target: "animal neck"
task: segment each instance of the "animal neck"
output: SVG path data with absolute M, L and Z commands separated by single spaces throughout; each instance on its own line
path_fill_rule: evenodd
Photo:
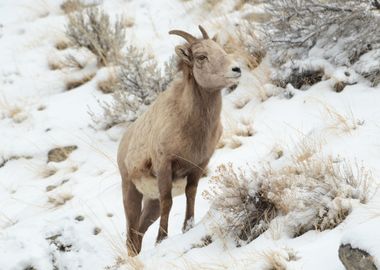
M 198 85 L 194 78 L 190 77 L 184 84 L 183 99 L 183 108 L 187 114 L 187 118 L 189 122 L 193 122 L 193 125 L 202 130 L 206 129 L 211 131 L 217 125 L 219 125 L 222 102 L 221 89 L 204 89 Z

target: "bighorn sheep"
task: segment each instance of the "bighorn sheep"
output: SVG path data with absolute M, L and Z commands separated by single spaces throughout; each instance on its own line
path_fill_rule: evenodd
M 193 225 L 194 207 L 198 181 L 202 173 L 214 151 L 222 132 L 220 117 L 222 102 L 221 89 L 236 84 L 241 74 L 241 70 L 230 58 L 214 38 L 210 39 L 206 31 L 199 25 L 203 38 L 198 39 L 186 32 L 178 30 L 173 30 L 168 33 L 183 37 L 188 43 L 176 47 L 175 51 L 179 58 L 179 68 L 183 75 L 173 82 L 137 120 L 129 126 L 120 143 L 118 151 L 118 164 L 122 179 L 122 186 L 123 200 L 127 222 L 127 247 L 130 255 L 135 255 L 140 252 L 143 235 L 151 224 L 160 216 L 160 226 L 157 238 L 158 243 L 167 236 L 169 214 L 172 204 L 172 196 L 186 193 L 187 204 L 183 231 L 188 230 Z M 144 204 L 142 211 L 142 200 Z

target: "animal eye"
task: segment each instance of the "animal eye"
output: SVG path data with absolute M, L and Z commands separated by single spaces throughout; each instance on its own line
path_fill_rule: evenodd
M 207 57 L 203 55 L 199 56 L 198 55 L 197 60 L 198 60 L 202 61 L 206 59 L 207 59 Z

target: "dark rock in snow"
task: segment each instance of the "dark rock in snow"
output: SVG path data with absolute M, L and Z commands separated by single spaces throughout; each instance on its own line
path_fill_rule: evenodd
M 344 244 L 346 245 L 341 245 L 339 249 L 339 257 L 344 266 L 345 266 L 346 270 L 377 270 L 377 268 L 374 263 L 373 258 L 372 256 L 365 251 L 362 250 L 358 248 L 354 248 L 349 244 Z

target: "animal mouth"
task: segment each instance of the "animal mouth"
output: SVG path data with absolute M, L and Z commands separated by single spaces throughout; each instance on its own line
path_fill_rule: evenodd
M 241 74 L 237 74 L 239 75 L 233 76 L 226 77 L 226 78 L 231 79 L 237 79 L 241 77 Z

